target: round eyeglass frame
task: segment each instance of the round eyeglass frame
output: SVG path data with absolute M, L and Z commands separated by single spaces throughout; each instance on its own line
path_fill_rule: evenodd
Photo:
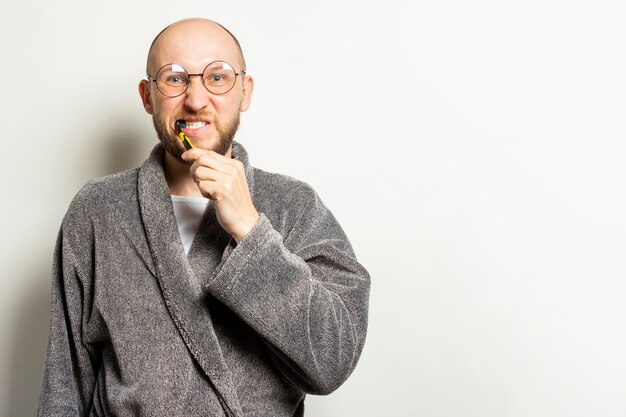
M 177 97 L 185 93 L 189 87 L 191 78 L 193 76 L 198 76 L 202 78 L 202 83 L 206 90 L 213 94 L 217 95 L 221 95 L 226 94 L 232 90 L 236 83 L 237 77 L 240 76 L 245 77 L 246 71 L 242 69 L 239 73 L 235 72 L 235 78 L 233 83 L 227 91 L 217 93 L 211 90 L 204 81 L 204 74 L 207 69 L 211 66 L 217 63 L 222 63 L 228 65 L 234 72 L 235 70 L 233 66 L 225 61 L 217 60 L 209 63 L 204 69 L 202 73 L 189 74 L 185 68 L 181 65 L 173 63 L 165 64 L 158 70 L 156 74 L 156 78 L 148 74 L 146 75 L 150 81 L 154 82 L 156 86 L 158 91 L 165 96 L 172 98 Z M 161 71 L 165 68 L 173 65 L 177 65 L 184 71 L 187 76 L 187 82 L 184 89 L 179 93 L 175 95 L 166 94 L 159 88 L 159 84 L 157 79 Z

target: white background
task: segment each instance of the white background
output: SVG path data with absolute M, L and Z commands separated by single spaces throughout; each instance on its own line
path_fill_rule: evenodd
M 227 25 L 241 40 L 256 87 L 251 109 L 243 117 L 238 139 L 248 148 L 254 166 L 300 178 L 312 184 L 343 225 L 360 259 L 372 274 L 369 335 L 360 363 L 347 383 L 328 397 L 308 397 L 307 416 L 423 416 L 427 417 L 552 416 L 624 416 L 626 412 L 626 264 L 625 130 L 626 98 L 626 9 L 619 1 L 308 1 L 127 1 L 99 2 L 61 0 L 46 2 L 6 2 L 0 27 L 0 125 L 3 131 L 2 164 L 0 334 L 0 416 L 27 416 L 36 413 L 47 335 L 51 261 L 56 232 L 71 198 L 88 179 L 139 165 L 156 141 L 150 118 L 144 113 L 135 87 L 143 74 L 148 45 L 162 27 L 182 17 L 207 16 Z

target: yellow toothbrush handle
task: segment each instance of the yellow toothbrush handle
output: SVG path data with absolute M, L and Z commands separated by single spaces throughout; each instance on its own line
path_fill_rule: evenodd
M 195 147 L 194 146 L 189 139 L 185 136 L 183 132 L 179 132 L 179 137 L 185 148 L 187 150 L 188 150 Z

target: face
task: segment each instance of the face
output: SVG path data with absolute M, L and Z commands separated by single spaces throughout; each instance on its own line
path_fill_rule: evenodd
M 182 130 L 196 147 L 212 150 L 224 155 L 229 151 L 239 124 L 240 112 L 246 111 L 249 106 L 253 84 L 251 77 L 243 78 L 239 75 L 233 88 L 225 94 L 217 95 L 210 92 L 204 86 L 200 77 L 191 77 L 189 85 L 185 93 L 177 97 L 168 97 L 159 92 L 154 82 L 146 80 L 140 81 L 139 90 L 146 111 L 153 116 L 153 123 L 159 139 L 167 151 L 179 161 L 183 162 L 180 156 L 185 150 L 177 134 L 176 121 L 181 119 L 193 125 Z M 153 46 L 148 62 L 148 72 L 153 78 L 163 65 L 174 63 L 181 65 L 191 74 L 201 73 L 209 63 L 218 60 L 229 62 L 237 72 L 241 72 L 243 63 L 236 43 L 221 27 L 205 20 L 193 20 L 176 23 L 162 33 Z

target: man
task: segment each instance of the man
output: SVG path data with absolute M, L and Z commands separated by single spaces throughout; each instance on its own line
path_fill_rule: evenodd
M 147 79 L 140 82 L 139 90 L 145 110 L 152 116 L 160 142 L 142 167 L 89 182 L 75 197 L 63 221 L 55 254 L 49 346 L 38 415 L 201 416 L 303 416 L 305 393 L 326 394 L 336 389 L 354 369 L 366 338 L 369 275 L 356 260 L 349 243 L 333 216 L 307 184 L 251 167 L 244 148 L 232 140 L 239 124 L 239 113 L 249 109 L 254 80 L 245 72 L 245 62 L 238 41 L 220 25 L 205 19 L 189 19 L 172 24 L 159 34 L 148 51 Z M 186 151 L 180 138 L 186 136 L 195 147 Z

